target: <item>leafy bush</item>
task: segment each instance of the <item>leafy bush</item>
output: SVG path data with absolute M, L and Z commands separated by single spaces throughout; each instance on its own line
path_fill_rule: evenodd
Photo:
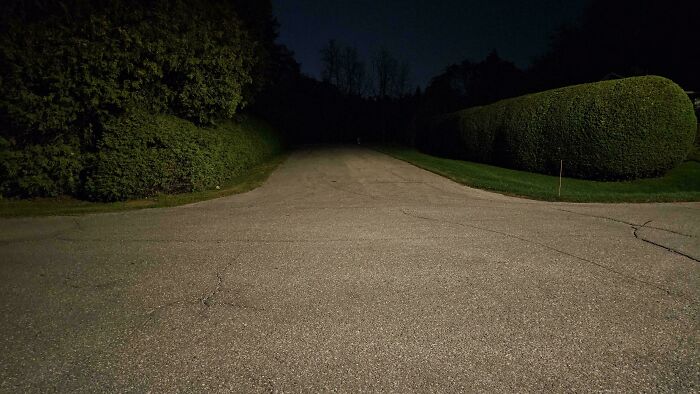
M 486 106 L 472 108 L 438 117 L 430 127 L 430 134 L 424 135 L 419 142 L 422 148 L 440 154 L 446 154 L 469 160 L 496 164 L 534 172 L 558 174 L 560 160 L 564 161 L 566 176 L 601 180 L 628 179 L 661 175 L 684 160 L 693 145 L 697 124 L 692 104 L 681 88 L 668 79 L 656 76 L 644 76 L 572 86 L 505 100 Z
M 44 146 L 38 145 L 29 146 L 21 150 L 9 150 L 9 143 L 0 148 L 0 195 L 16 197 L 38 197 L 57 196 L 63 194 L 72 194 L 76 192 L 79 186 L 81 171 L 83 167 L 83 161 L 78 150 L 71 146 L 63 144 L 56 144 Z
M 225 121 L 216 131 L 202 131 L 191 123 L 169 116 L 154 116 L 146 113 L 175 115 L 201 125 L 211 126 L 220 119 L 230 119 L 253 98 L 264 82 L 268 53 L 275 36 L 269 1 L 253 0 L 214 1 L 104 0 L 25 1 L 6 0 L 0 18 L 0 191 L 3 196 L 33 197 L 83 193 L 97 199 L 119 199 L 165 191 L 180 191 L 204 188 L 218 182 L 247 160 L 242 153 L 233 160 L 217 151 L 223 145 L 227 151 L 240 152 L 228 144 L 241 143 L 241 149 L 249 140 L 229 141 L 222 130 L 232 124 Z M 178 162 L 170 148 L 182 151 L 184 163 Z M 108 174 L 124 172 L 124 179 L 110 178 Z M 228 159 L 213 165 L 210 160 Z
M 209 189 L 225 183 L 278 152 L 281 148 L 279 137 L 263 122 L 248 119 L 239 125 L 229 120 L 213 128 L 199 128 L 192 123 L 173 116 L 163 115 L 154 116 L 139 112 L 132 112 L 107 124 L 93 163 L 88 171 L 83 192 L 88 199 L 99 201 L 111 201 L 150 196 L 160 193 L 176 193 Z
M 690 161 L 695 161 L 700 162 L 700 124 L 698 124 L 697 132 L 694 145 L 689 154 L 688 155 L 687 160 Z
M 87 2 L 82 0 L 68 0 L 61 2 L 23 2 L 9 0 L 15 14 L 2 19 L 0 26 L 0 113 L 0 134 L 18 146 L 62 143 L 92 150 L 106 121 L 132 108 L 146 108 L 153 112 L 171 113 L 199 124 L 213 124 L 214 120 L 231 118 L 250 98 L 253 70 L 261 65 L 262 47 L 248 31 L 238 17 L 233 2 L 203 1 L 146 1 L 124 0 Z

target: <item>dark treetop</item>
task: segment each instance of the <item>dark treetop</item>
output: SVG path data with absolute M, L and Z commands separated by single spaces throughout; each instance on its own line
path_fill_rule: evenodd
M 383 45 L 410 65 L 413 83 L 424 87 L 431 77 L 442 71 L 447 65 L 459 62 L 467 58 L 475 60 L 483 59 L 491 50 L 496 49 L 502 57 L 512 60 L 520 67 L 526 67 L 534 57 L 546 51 L 550 34 L 560 25 L 575 21 L 585 6 L 586 0 L 445 0 L 437 1 L 415 0 L 389 0 L 385 1 L 367 0 L 343 1 L 297 0 L 273 0 L 274 11 L 281 24 L 279 40 L 293 50 L 305 73 L 318 78 L 321 71 L 319 51 L 331 38 L 358 48 L 362 56 L 370 59 Z

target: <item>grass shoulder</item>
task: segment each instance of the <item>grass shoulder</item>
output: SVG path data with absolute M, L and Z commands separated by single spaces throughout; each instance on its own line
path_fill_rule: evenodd
M 561 196 L 558 196 L 559 177 L 544 175 L 478 163 L 434 157 L 406 147 L 377 147 L 379 151 L 465 185 L 515 196 L 548 201 L 589 202 L 667 202 L 700 201 L 700 161 L 687 161 L 660 178 L 643 179 L 631 181 L 611 182 L 592 181 L 570 178 L 563 178 Z
M 85 201 L 66 196 L 54 198 L 41 198 L 25 200 L 13 199 L 0 199 L 0 217 L 52 216 L 59 215 L 75 215 L 133 210 L 138 209 L 172 207 L 213 199 L 246 192 L 261 186 L 275 169 L 286 159 L 287 154 L 281 153 L 258 165 L 253 167 L 244 174 L 232 179 L 218 189 L 187 193 L 175 194 L 161 194 L 153 197 L 116 202 L 104 203 Z

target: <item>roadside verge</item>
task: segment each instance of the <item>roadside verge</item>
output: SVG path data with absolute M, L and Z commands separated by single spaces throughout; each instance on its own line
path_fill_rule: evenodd
M 687 161 L 660 178 L 643 179 L 631 181 L 609 182 L 594 181 L 569 178 L 562 178 L 561 196 L 558 195 L 559 177 L 533 173 L 472 162 L 441 158 L 428 155 L 411 148 L 391 146 L 380 146 L 373 149 L 468 186 L 514 196 L 547 201 L 624 203 L 625 202 L 679 202 L 700 201 L 700 163 L 696 161 Z M 566 174 L 566 163 L 564 163 L 564 174 Z
M 242 193 L 255 189 L 264 183 L 272 172 L 287 158 L 287 154 L 283 153 L 275 156 L 261 164 L 253 167 L 246 173 L 215 189 L 196 192 L 177 194 L 161 194 L 148 198 L 106 203 L 92 202 L 76 199 L 71 197 L 41 198 L 25 200 L 0 199 L 0 217 L 44 216 L 67 215 L 79 215 L 84 214 L 122 211 L 140 209 L 170 207 L 188 204 Z

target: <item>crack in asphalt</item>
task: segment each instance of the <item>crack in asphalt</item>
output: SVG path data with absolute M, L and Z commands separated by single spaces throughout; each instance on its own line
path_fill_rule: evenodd
M 565 255 L 598 267 L 630 281 L 657 289 L 669 295 L 681 296 L 684 298 L 682 294 L 674 294 L 668 289 L 647 281 L 628 275 L 621 271 L 616 270 L 610 267 L 592 260 L 564 251 L 542 243 L 500 231 L 478 226 L 445 220 L 441 220 L 407 212 L 403 209 L 399 210 L 405 215 L 411 217 L 441 223 L 447 223 L 458 226 L 470 228 L 493 233 L 518 240 L 527 243 L 539 246 L 552 251 Z
M 224 306 L 241 309 L 265 310 L 262 308 L 257 308 L 226 301 L 214 301 L 214 299 L 224 288 L 224 275 L 233 264 L 239 260 L 240 254 L 225 264 L 223 268 L 216 271 L 216 284 L 212 291 L 194 300 L 189 300 L 185 299 L 172 301 L 155 307 L 149 310 L 144 314 L 145 318 L 143 322 L 130 333 L 132 334 L 140 327 L 145 327 L 153 318 L 160 311 L 168 308 L 180 305 L 185 305 L 195 306 L 200 305 L 207 309 L 216 306 Z
M 588 217 L 603 219 L 611 221 L 628 225 L 634 228 L 636 227 L 645 226 L 639 224 L 618 219 L 605 216 L 593 215 L 564 209 L 556 208 L 560 211 Z M 652 226 L 646 226 L 646 227 L 679 235 L 692 238 L 695 238 L 695 236 L 664 228 Z M 648 224 L 651 220 L 647 222 Z
M 213 298 L 222 290 L 224 281 L 224 276 L 233 263 L 238 261 L 240 256 L 240 252 L 236 257 L 232 259 L 221 269 L 216 272 L 217 280 L 216 286 L 212 292 L 205 296 L 200 298 L 200 302 L 208 308 L 213 304 L 209 304 Z
M 73 218 L 73 221 L 75 225 L 75 227 L 74 229 L 78 231 L 84 231 L 84 229 L 82 225 L 78 219 L 79 218 Z
M 204 306 L 205 310 L 215 306 L 223 306 L 240 309 L 265 310 L 262 308 L 256 308 L 225 301 L 210 302 L 211 297 L 214 297 L 222 289 L 218 289 L 204 297 L 199 297 L 195 300 L 175 300 L 155 307 L 149 310 L 143 315 L 146 318 L 130 332 L 130 335 L 140 328 L 142 328 L 149 324 L 157 313 L 161 311 L 178 305 L 187 306 Z
M 639 230 L 646 227 L 647 228 L 657 229 L 656 227 L 646 226 L 653 221 L 649 220 L 642 225 L 635 227 L 633 226 L 634 229 L 633 234 L 635 238 L 650 244 L 664 249 L 668 251 L 679 255 L 687 258 L 696 262 L 700 262 L 700 259 L 689 255 L 680 251 L 661 244 L 655 242 L 640 236 L 638 233 Z
M 635 238 L 673 253 L 700 263 L 700 259 L 697 258 L 678 250 L 647 239 L 639 235 L 638 231 L 643 228 L 647 228 L 666 232 L 690 238 L 696 238 L 695 236 L 663 228 L 647 225 L 654 220 L 649 220 L 642 224 L 638 224 L 604 216 L 593 215 L 572 211 L 561 209 L 556 209 L 560 211 L 590 217 L 608 220 L 630 226 L 633 230 L 633 234 Z
M 146 319 L 141 324 L 142 327 L 149 323 L 155 314 L 160 311 L 164 309 L 178 305 L 195 305 L 199 302 L 193 301 L 181 300 L 172 301 L 161 305 L 159 305 L 152 309 L 146 312 L 145 315 Z

